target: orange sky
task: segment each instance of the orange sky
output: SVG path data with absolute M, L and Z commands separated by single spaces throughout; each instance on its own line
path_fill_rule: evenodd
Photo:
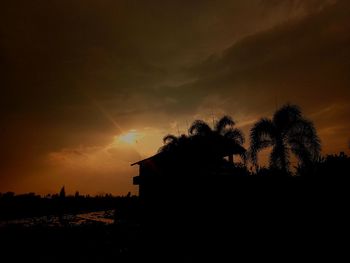
M 199 117 L 209 122 L 225 114 L 231 115 L 247 136 L 252 123 L 260 117 L 269 117 L 277 107 L 287 102 L 299 104 L 307 117 L 314 121 L 322 141 L 324 153 L 349 152 L 350 76 L 350 2 L 346 0 L 300 0 L 164 1 L 61 0 L 41 1 L 12 0 L 3 3 L 0 12 L 0 63 L 2 92 L 0 99 L 0 191 L 35 192 L 42 194 L 56 192 L 65 184 L 67 192 L 125 194 L 136 189 L 132 186 L 132 176 L 137 174 L 137 167 L 130 167 L 130 163 L 155 153 L 162 144 L 162 137 L 169 133 L 185 133 L 190 123 Z

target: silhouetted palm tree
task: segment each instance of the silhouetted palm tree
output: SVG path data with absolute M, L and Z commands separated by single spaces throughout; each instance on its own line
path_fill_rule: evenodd
M 188 140 L 188 138 L 186 135 L 182 134 L 182 135 L 178 137 L 174 135 L 170 134 L 167 134 L 163 139 L 164 146 L 163 146 L 157 151 L 160 152 L 169 152 L 177 150 L 185 145 Z
M 228 155 L 230 160 L 233 164 L 233 155 L 240 155 L 245 162 L 246 158 L 246 151 L 243 145 L 245 139 L 243 133 L 238 129 L 234 127 L 235 123 L 230 116 L 223 116 L 220 120 L 216 122 L 213 129 L 205 122 L 201 120 L 195 120 L 189 129 L 189 133 L 191 137 L 202 137 L 205 141 L 211 145 L 211 149 L 207 149 L 213 151 L 220 155 Z
M 258 152 L 267 147 L 272 147 L 272 151 L 270 157 L 270 167 L 272 168 L 279 169 L 285 172 L 289 172 L 289 163 L 290 152 L 292 152 L 298 159 L 301 165 L 307 166 L 320 155 L 320 141 L 313 123 L 302 117 L 301 111 L 298 106 L 288 104 L 283 106 L 274 114 L 273 119 L 263 118 L 256 123 L 251 130 L 250 137 L 251 142 L 250 149 L 250 156 L 255 166 L 257 166 L 258 156 Z

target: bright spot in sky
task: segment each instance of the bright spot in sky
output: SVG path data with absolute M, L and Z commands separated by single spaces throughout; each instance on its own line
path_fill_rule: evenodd
M 163 144 L 162 137 L 163 139 L 165 131 L 149 127 L 145 127 L 145 128 L 125 130 L 124 132 L 118 135 L 114 136 L 112 144 L 108 144 L 107 148 L 113 148 L 118 149 L 122 151 L 129 151 L 131 148 L 139 154 L 144 158 L 154 155 Z
M 132 145 L 133 144 L 137 143 L 137 140 L 142 136 L 135 130 L 130 130 L 129 132 L 125 133 L 122 134 L 116 137 L 116 140 L 121 142 L 124 143 Z

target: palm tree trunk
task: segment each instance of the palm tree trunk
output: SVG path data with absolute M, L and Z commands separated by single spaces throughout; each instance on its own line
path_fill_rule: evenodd
M 281 168 L 284 174 L 287 174 L 289 169 L 288 164 L 288 160 L 286 154 L 286 149 L 284 145 L 282 143 L 281 149 L 281 153 L 280 160 Z

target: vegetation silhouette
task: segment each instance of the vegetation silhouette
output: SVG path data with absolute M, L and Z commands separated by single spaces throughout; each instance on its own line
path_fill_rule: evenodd
M 278 251 L 288 255 L 294 253 L 292 240 L 297 238 L 300 246 L 306 246 L 309 241 L 320 248 L 329 243 L 325 238 L 335 238 L 326 226 L 323 214 L 331 211 L 337 218 L 341 218 L 345 199 L 343 195 L 346 178 L 338 168 L 349 170 L 349 159 L 346 155 L 320 157 L 321 145 L 314 124 L 303 116 L 298 106 L 287 104 L 276 111 L 272 119 L 263 118 L 256 123 L 251 130 L 250 138 L 249 159 L 257 169 L 249 171 L 247 163 L 247 153 L 243 145 L 244 137 L 240 130 L 234 129 L 234 123 L 230 117 L 225 116 L 216 123 L 212 129 L 205 121 L 197 120 L 191 125 L 188 135 L 183 134 L 179 136 L 170 135 L 164 136 L 164 144 L 155 156 L 135 163 L 140 166 L 140 175 L 134 178 L 134 183 L 139 185 L 142 214 L 142 224 L 145 228 L 145 236 L 158 240 L 157 245 L 169 254 L 174 253 L 174 247 L 168 247 L 164 244 L 173 244 L 171 240 L 181 238 L 184 250 L 191 251 L 192 256 L 204 259 L 209 255 L 203 251 L 212 251 L 215 257 L 222 256 L 230 256 L 230 249 L 234 248 L 235 252 L 246 254 L 253 249 L 258 253 L 263 253 L 272 249 L 270 256 Z M 258 168 L 258 153 L 266 147 L 272 147 L 269 168 Z M 291 153 L 298 159 L 298 165 L 295 171 L 291 172 L 290 163 Z M 231 158 L 225 158 L 236 154 L 240 155 L 244 162 L 234 165 Z M 305 227 L 309 228 L 307 238 L 301 241 L 299 237 L 307 237 L 303 231 Z M 223 235 L 230 239 L 229 245 L 223 240 Z M 338 174 L 338 179 L 333 174 L 336 170 Z M 195 250 L 193 243 L 201 249 Z M 265 243 L 268 236 L 271 243 Z M 328 191 L 328 199 L 323 195 Z M 152 250 L 147 245 L 145 250 Z
M 350 157 L 345 154 L 343 151 L 338 154 L 327 155 L 324 157 L 320 157 L 314 161 L 312 167 L 298 166 L 297 169 L 297 174 L 303 177 L 313 177 L 314 180 L 327 180 L 327 182 L 335 181 L 339 183 L 343 182 L 347 183 L 350 172 Z
M 245 140 L 244 136 L 241 130 L 234 127 L 235 123 L 230 116 L 224 116 L 217 121 L 213 129 L 211 129 L 209 125 L 203 121 L 198 120 L 193 123 L 189 129 L 189 134 L 195 139 L 197 138 L 201 142 L 203 140 L 208 142 L 211 147 L 206 151 L 213 151 L 217 156 L 228 155 L 230 160 L 233 164 L 233 155 L 240 155 L 245 162 L 246 156 L 246 149 L 242 146 Z
M 257 166 L 258 156 L 258 152 L 267 147 L 272 147 L 272 151 L 270 155 L 270 168 L 274 170 L 279 170 L 286 174 L 290 173 L 290 151 L 298 158 L 301 166 L 309 167 L 313 162 L 319 158 L 321 147 L 319 138 L 312 122 L 306 119 L 302 115 L 299 106 L 287 104 L 276 111 L 272 119 L 264 118 L 255 123 L 250 133 L 250 157 L 254 165 Z
M 201 120 L 194 121 L 187 134 L 165 136 L 163 145 L 155 156 L 131 164 L 139 166 L 139 175 L 133 178 L 134 184 L 139 186 L 139 196 L 114 197 L 109 195 L 93 197 L 81 196 L 78 191 L 74 196 L 66 195 L 64 186 L 58 194 L 42 198 L 34 194 L 17 196 L 13 193 L 0 194 L 0 219 L 5 220 L 29 215 L 34 216 L 45 214 L 74 213 L 114 207 L 116 214 L 115 224 L 106 226 L 95 224 L 74 227 L 65 224 L 58 228 L 37 227 L 28 229 L 20 228 L 0 228 L 0 233 L 4 241 L 0 248 L 22 246 L 28 250 L 25 260 L 39 256 L 32 254 L 39 246 L 43 251 L 37 262 L 47 262 L 48 258 L 59 251 L 59 255 L 49 261 L 86 262 L 190 262 L 239 260 L 242 255 L 248 261 L 258 255 L 259 260 L 275 258 L 279 260 L 290 257 L 315 259 L 315 255 L 321 251 L 333 251 L 332 246 L 341 247 L 343 239 L 337 237 L 348 223 L 347 208 L 348 176 L 350 172 L 350 158 L 344 153 L 320 157 L 321 146 L 314 124 L 303 116 L 298 106 L 287 104 L 277 110 L 272 119 L 262 118 L 251 128 L 249 152 L 244 147 L 245 139 L 241 130 L 237 129 L 232 118 L 226 115 L 211 126 Z M 272 147 L 269 167 L 261 168 L 258 164 L 258 153 L 266 147 Z M 295 172 L 290 168 L 291 153 L 299 160 Z M 31 242 L 33 236 L 39 237 L 40 242 Z M 240 156 L 241 161 L 233 160 L 234 155 Z M 331 252 L 332 260 L 339 254 Z M 248 170 L 251 164 L 256 168 Z
M 235 123 L 230 116 L 224 116 L 216 122 L 212 129 L 205 121 L 199 120 L 194 121 L 188 131 L 188 135 L 183 134 L 177 137 L 177 136 L 169 134 L 163 138 L 164 146 L 159 149 L 158 153 L 164 156 L 166 156 L 165 159 L 176 159 L 175 163 L 177 167 L 181 166 L 185 166 L 188 168 L 195 166 L 199 169 L 203 167 L 207 168 L 211 165 L 217 166 L 223 163 L 222 157 L 228 157 L 229 161 L 233 167 L 233 155 L 239 155 L 244 163 L 246 160 L 246 150 L 243 146 L 245 139 L 242 131 L 234 127 Z M 189 159 L 192 164 L 188 163 Z
M 109 194 L 93 196 L 85 195 L 80 195 L 78 192 L 73 195 L 62 195 L 60 190 L 60 193 L 46 196 L 41 196 L 34 193 L 20 194 L 16 195 L 14 192 L 0 193 L 0 223 L 18 219 L 39 217 L 46 216 L 57 216 L 62 217 L 68 214 L 73 215 L 91 212 L 94 211 L 117 210 L 117 221 L 122 221 L 127 218 L 131 219 L 136 217 L 138 198 L 135 196 L 114 196 Z

